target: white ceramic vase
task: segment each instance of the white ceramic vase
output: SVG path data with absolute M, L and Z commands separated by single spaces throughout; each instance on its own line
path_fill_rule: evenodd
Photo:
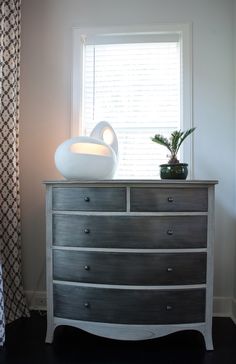
M 93 137 L 82 136 L 78 137 L 75 137 L 65 141 L 58 147 L 55 153 L 55 164 L 60 173 L 67 179 L 86 180 L 90 180 L 111 179 L 115 173 L 117 162 L 117 156 L 112 147 L 111 147 L 102 140 Z

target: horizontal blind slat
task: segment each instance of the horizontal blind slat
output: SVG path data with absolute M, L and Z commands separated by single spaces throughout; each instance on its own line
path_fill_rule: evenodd
M 85 45 L 84 91 L 83 120 L 88 136 L 96 123 L 103 120 L 108 121 L 117 133 L 119 145 L 119 160 L 116 178 L 159 178 L 158 164 L 167 163 L 167 154 L 165 148 L 151 141 L 151 137 L 158 133 L 168 136 L 174 130 L 180 128 L 180 51 L 178 42 L 162 42 L 160 43 L 114 44 L 100 45 Z

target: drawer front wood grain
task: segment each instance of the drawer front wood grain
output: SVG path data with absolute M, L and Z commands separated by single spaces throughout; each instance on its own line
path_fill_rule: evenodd
M 131 211 L 135 211 L 144 212 L 144 211 L 151 212 L 159 211 L 166 212 L 173 212 L 171 211 L 180 212 L 195 212 L 197 211 L 202 212 L 207 211 L 208 207 L 208 192 L 207 188 L 141 188 L 131 188 L 130 195 L 131 193 Z
M 58 284 L 54 284 L 54 316 L 64 318 L 76 320 L 81 320 L 97 322 L 127 324 L 170 324 L 203 322 L 205 319 L 205 289 L 177 290 L 144 290 L 101 288 L 82 287 Z
M 160 253 L 140 253 L 94 252 L 72 251 L 54 250 L 53 255 L 53 276 L 54 280 L 74 281 L 89 283 L 114 284 L 127 285 L 168 285 L 201 284 L 206 282 L 206 253 Z
M 53 219 L 53 244 L 61 246 L 95 247 L 118 248 L 201 248 L 206 247 L 207 241 L 207 216 L 165 216 L 161 217 L 153 216 L 91 216 L 54 214 Z
M 57 188 L 53 188 L 52 197 L 52 208 L 55 210 L 67 210 L 76 211 L 74 210 L 83 211 L 125 211 L 126 209 L 126 192 L 125 188 L 93 187 L 72 187 L 66 188 L 61 187 Z

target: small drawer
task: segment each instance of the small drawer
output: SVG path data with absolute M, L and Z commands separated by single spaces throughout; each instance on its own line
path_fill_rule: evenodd
M 52 193 L 52 207 L 54 210 L 91 211 L 126 211 L 126 192 L 125 188 L 93 187 L 54 187 Z
M 159 211 L 166 212 L 204 212 L 208 210 L 208 192 L 207 188 L 131 188 L 130 195 L 130 199 L 131 211 L 144 212 L 144 211 L 151 212 Z
M 205 289 L 181 289 L 177 290 L 141 289 L 100 288 L 76 286 L 61 284 L 54 284 L 54 316 L 67 319 L 98 322 L 124 324 L 177 324 L 205 322 Z
M 54 214 L 53 219 L 53 244 L 59 246 L 113 248 L 162 248 L 166 249 L 175 248 L 202 248 L 207 246 L 207 216 L 111 216 L 94 216 L 59 214 Z
M 202 284 L 206 282 L 206 253 L 155 253 L 91 252 L 60 250 L 53 250 L 53 276 L 54 280 L 73 281 L 88 283 L 112 284 L 127 285 L 173 285 Z

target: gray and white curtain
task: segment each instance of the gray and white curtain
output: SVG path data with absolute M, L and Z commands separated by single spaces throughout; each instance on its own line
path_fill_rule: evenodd
M 19 75 L 20 49 L 20 12 L 21 0 L 0 0 L 0 260 L 2 264 L 3 276 L 4 304 L 4 309 L 6 322 L 8 323 L 20 317 L 29 315 L 23 292 L 21 269 L 21 239 L 20 216 L 19 175 Z
M 0 345 L 1 347 L 4 343 L 5 339 L 5 326 L 4 309 L 3 290 L 3 284 L 2 273 L 1 264 L 0 267 Z

